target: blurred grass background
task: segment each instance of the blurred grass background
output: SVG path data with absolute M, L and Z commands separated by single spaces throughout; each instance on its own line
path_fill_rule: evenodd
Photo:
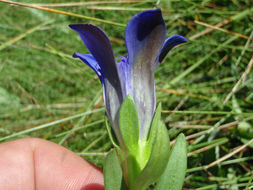
M 137 13 L 144 10 L 158 7 L 162 9 L 167 28 L 167 36 L 179 34 L 188 38 L 189 42 L 172 50 L 156 72 L 157 101 L 162 103 L 164 112 L 162 116 L 168 128 L 168 132 L 172 141 L 181 131 L 187 136 L 189 147 L 188 171 L 184 187 L 186 189 L 251 189 L 253 185 L 253 153 L 252 149 L 253 129 L 253 76 L 252 71 L 253 61 L 252 57 L 253 47 L 252 39 L 253 35 L 253 0 L 205 0 L 201 1 L 193 0 L 165 0 L 157 1 L 153 0 L 115 1 L 86 1 L 75 3 L 64 0 L 25 0 L 21 2 L 77 14 L 70 16 L 20 6 L 16 6 L 0 2 L 0 142 L 6 141 L 23 137 L 37 137 L 49 140 L 62 145 L 84 157 L 101 168 L 105 154 L 112 146 L 107 135 L 104 122 L 105 112 L 102 97 L 102 88 L 98 79 L 94 72 L 80 61 L 71 57 L 74 52 L 89 53 L 78 35 L 67 26 L 72 23 L 92 23 L 102 28 L 108 35 L 111 40 L 115 54 L 122 55 L 126 54 L 124 39 L 124 25 Z M 80 15 L 91 17 L 90 19 L 81 18 Z

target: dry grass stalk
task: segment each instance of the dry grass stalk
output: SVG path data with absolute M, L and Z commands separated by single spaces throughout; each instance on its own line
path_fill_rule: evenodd
M 250 72 L 252 68 L 253 64 L 253 55 L 245 71 L 242 75 L 241 77 L 235 85 L 232 90 L 227 96 L 224 101 L 223 104 L 226 104 L 227 102 L 231 97 L 238 89 L 241 83 L 243 83 L 246 79 L 247 76 Z

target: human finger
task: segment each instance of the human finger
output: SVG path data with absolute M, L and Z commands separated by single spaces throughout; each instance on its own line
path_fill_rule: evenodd
M 26 138 L 0 144 L 0 189 L 6 189 L 10 190 L 15 189 L 28 189 L 45 190 L 43 189 L 52 190 L 100 190 L 104 189 L 103 184 L 103 173 L 97 168 L 74 153 L 54 143 L 36 138 Z

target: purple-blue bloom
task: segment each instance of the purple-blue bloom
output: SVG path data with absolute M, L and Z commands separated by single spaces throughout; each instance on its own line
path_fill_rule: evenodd
M 125 31 L 125 39 L 127 50 L 127 56 L 122 57 L 121 62 L 116 62 L 115 59 L 111 44 L 107 36 L 100 28 L 90 24 L 71 24 L 70 27 L 78 33 L 91 54 L 86 54 L 74 53 L 73 57 L 77 57 L 90 66 L 97 74 L 103 86 L 104 94 L 104 100 L 108 116 L 118 139 L 121 139 L 118 123 L 118 115 L 120 107 L 125 97 L 129 94 L 133 97 L 138 114 L 139 122 L 139 140 L 146 140 L 147 138 L 150 126 L 156 106 L 154 75 L 155 70 L 163 60 L 169 51 L 174 47 L 182 43 L 187 42 L 187 39 L 179 35 L 174 35 L 166 39 L 166 28 L 160 9 L 154 9 L 139 13 L 132 18 L 128 24 Z

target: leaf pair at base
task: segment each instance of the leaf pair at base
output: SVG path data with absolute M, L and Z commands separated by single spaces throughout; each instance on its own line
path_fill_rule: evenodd
M 139 132 L 138 117 L 134 102 L 131 96 L 127 96 L 121 106 L 119 114 L 119 126 L 122 139 L 118 139 L 119 145 L 114 139 L 109 128 L 107 126 L 110 138 L 115 147 L 107 156 L 104 168 L 105 182 L 105 186 L 106 190 L 144 190 L 157 181 L 157 190 L 168 189 L 167 185 L 171 186 L 173 190 L 180 190 L 175 187 L 179 187 L 183 184 L 186 167 L 186 144 L 184 136 L 180 135 L 170 155 L 170 160 L 169 157 L 169 139 L 166 127 L 160 120 L 161 114 L 161 105 L 158 106 L 154 116 L 152 122 L 147 141 L 139 141 Z M 172 179 L 168 181 L 168 175 Z M 170 185 L 175 182 L 178 185 Z M 122 180 L 124 177 L 125 183 Z M 127 184 L 127 189 L 125 184 Z
M 170 155 L 168 163 L 164 172 L 157 181 L 156 185 L 155 190 L 181 190 L 183 185 L 186 171 L 187 167 L 187 151 L 185 138 L 183 134 L 180 134 L 177 139 L 177 140 L 172 149 Z M 122 172 L 118 158 L 115 150 L 113 148 L 108 154 L 106 158 L 104 166 L 104 170 L 105 190 L 132 190 L 127 188 L 123 180 Z M 145 179 L 144 180 L 145 183 Z

